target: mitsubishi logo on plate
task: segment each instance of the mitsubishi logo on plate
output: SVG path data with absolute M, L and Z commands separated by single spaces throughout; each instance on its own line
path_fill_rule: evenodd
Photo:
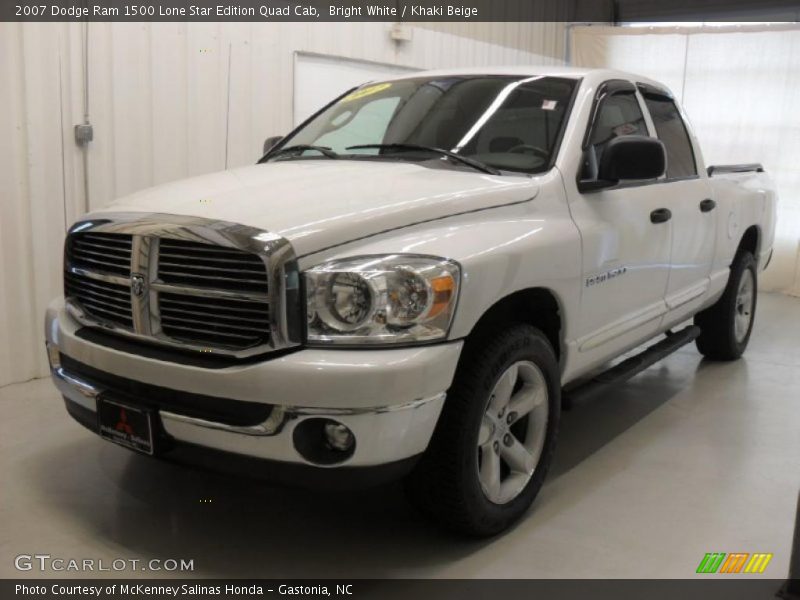
M 133 294 L 136 298 L 140 298 L 144 296 L 145 292 L 145 280 L 143 276 L 138 274 L 131 274 L 131 289 Z

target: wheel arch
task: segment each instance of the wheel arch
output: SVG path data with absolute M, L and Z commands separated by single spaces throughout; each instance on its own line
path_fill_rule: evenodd
M 560 364 L 563 356 L 562 336 L 563 332 L 563 306 L 557 295 L 551 289 L 542 287 L 532 287 L 515 291 L 499 299 L 486 310 L 476 322 L 466 339 L 467 346 L 490 335 L 505 325 L 517 322 L 531 325 L 539 329 L 547 337 Z
M 738 244 L 736 253 L 737 255 L 742 251 L 748 251 L 758 260 L 760 251 L 761 239 L 761 233 L 759 225 L 750 225 L 744 232 Z

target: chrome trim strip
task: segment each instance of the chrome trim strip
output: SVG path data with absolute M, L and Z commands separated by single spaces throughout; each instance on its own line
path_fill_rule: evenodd
M 174 318 L 171 319 L 179 322 L 178 323 L 170 322 L 169 327 L 172 330 L 176 330 L 202 334 L 214 333 L 212 331 L 206 328 L 196 326 L 192 327 L 185 324 L 183 320 Z M 224 333 L 215 333 L 219 337 L 245 340 L 253 339 L 255 335 L 243 335 L 239 333 L 234 333 L 227 331 Z M 226 325 L 229 329 L 234 327 Z
M 114 295 L 109 291 L 105 293 L 104 292 L 91 287 L 93 285 L 83 281 L 83 288 L 78 295 L 86 297 L 82 301 L 96 302 L 110 306 L 119 310 L 124 310 L 130 312 L 130 304 L 126 301 Z
M 132 236 L 131 262 L 130 273 L 144 277 L 147 292 L 144 297 L 137 297 L 133 289 L 132 278 L 91 271 L 67 264 L 65 270 L 74 274 L 131 288 L 131 297 L 133 330 L 88 314 L 77 301 L 67 298 L 67 308 L 70 315 L 82 325 L 99 327 L 124 336 L 186 350 L 243 358 L 300 345 L 299 325 L 300 314 L 288 314 L 301 310 L 299 294 L 299 272 L 294 250 L 286 239 L 267 231 L 243 225 L 195 217 L 156 213 L 111 213 L 76 223 L 68 234 L 81 232 L 126 234 Z M 159 298 L 161 292 L 190 296 L 262 302 L 269 305 L 269 342 L 245 349 L 220 345 L 209 346 L 173 339 L 162 331 Z M 268 293 L 243 292 L 163 283 L 158 276 L 158 253 L 161 238 L 204 243 L 244 251 L 259 256 L 266 266 Z
M 266 302 L 270 300 L 269 294 L 246 293 L 220 289 L 207 288 L 207 289 L 183 287 L 171 284 L 155 282 L 150 285 L 151 290 L 162 292 L 173 293 L 185 296 L 198 296 L 238 300 L 257 301 L 261 301 Z
M 162 420 L 182 423 L 194 426 L 252 436 L 273 436 L 279 434 L 290 417 L 288 416 L 285 407 L 274 406 L 269 418 L 261 424 L 250 426 L 233 426 L 222 423 L 210 421 L 203 419 L 190 417 L 168 411 L 159 411 Z
M 93 383 L 81 378 L 75 376 L 67 372 L 61 366 L 56 366 L 50 370 L 55 386 L 62 394 L 70 400 L 96 413 L 96 398 L 105 390 Z
M 407 410 L 412 410 L 417 409 L 431 402 L 445 399 L 447 393 L 443 392 L 430 397 L 418 399 L 401 405 L 394 405 L 365 408 L 314 408 L 292 407 L 290 410 L 296 414 L 307 416 L 319 416 L 323 415 L 338 416 L 342 416 L 366 414 L 383 414 Z
M 384 406 L 368 408 L 320 408 L 272 405 L 272 410 L 268 419 L 258 425 L 248 426 L 234 426 L 162 410 L 158 411 L 162 419 L 204 428 L 218 430 L 241 435 L 267 437 L 280 434 L 288 423 L 294 420 L 313 417 L 341 417 L 363 415 L 377 415 L 409 410 L 417 410 L 432 402 L 443 401 L 447 395 L 443 392 L 431 397 L 419 399 L 402 405 Z M 56 386 L 66 398 L 96 412 L 96 398 L 108 390 L 90 380 L 70 373 L 59 365 L 50 370 Z
M 131 261 L 130 268 L 131 276 L 130 280 L 131 288 L 130 292 L 133 328 L 137 334 L 147 336 L 151 335 L 152 329 L 151 325 L 150 308 L 151 295 L 147 287 L 150 282 L 150 259 L 151 239 L 144 236 L 132 235 Z M 143 295 L 137 295 L 133 284 L 133 276 L 140 276 L 144 282 Z
M 105 273 L 90 271 L 77 267 L 71 266 L 67 266 L 65 270 L 75 275 L 84 276 L 88 278 L 128 287 L 130 286 L 130 278 L 117 275 L 113 275 Z
M 161 259 L 160 264 L 160 273 L 168 272 L 170 274 L 186 275 L 187 271 L 181 269 L 188 269 L 200 271 L 208 271 L 217 272 L 224 267 L 227 273 L 238 273 L 247 275 L 256 276 L 260 274 L 258 270 L 228 267 L 201 265 L 186 265 L 176 262 L 170 262 L 164 260 L 165 256 L 162 250 L 159 254 Z M 232 281 L 248 283 L 264 283 L 259 279 L 242 280 L 240 279 L 231 279 L 223 278 Z M 239 261 L 227 259 L 219 259 L 225 263 L 241 266 Z M 191 276 L 206 279 L 210 277 L 204 276 L 191 274 Z M 178 257 L 177 260 L 186 259 L 190 258 L 195 259 L 199 257 Z M 210 279 L 214 280 L 223 279 L 213 275 Z M 207 258 L 206 261 L 213 261 L 216 259 Z M 163 267 L 170 267 L 167 271 Z
M 67 313 L 78 322 L 84 325 L 98 327 L 105 329 L 111 330 L 118 333 L 123 333 L 128 336 L 137 336 L 132 330 L 127 329 L 116 323 L 102 319 L 96 315 L 89 316 L 81 305 L 77 302 L 72 301 L 72 297 L 65 297 L 65 308 Z
M 186 416 L 166 411 L 159 411 L 161 418 L 195 426 L 252 436 L 272 436 L 280 433 L 288 422 L 296 419 L 312 417 L 340 417 L 362 415 L 375 415 L 391 413 L 407 410 L 415 410 L 432 402 L 444 400 L 446 394 L 443 392 L 432 397 L 417 400 L 401 405 L 354 409 L 330 408 L 318 408 L 287 406 L 274 406 L 270 416 L 265 422 L 252 426 L 232 426 L 225 424 Z

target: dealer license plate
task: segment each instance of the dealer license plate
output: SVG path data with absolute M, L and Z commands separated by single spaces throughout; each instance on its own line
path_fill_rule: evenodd
M 118 444 L 142 453 L 153 455 L 153 439 L 152 412 L 110 399 L 100 397 L 97 404 L 98 424 L 101 437 Z

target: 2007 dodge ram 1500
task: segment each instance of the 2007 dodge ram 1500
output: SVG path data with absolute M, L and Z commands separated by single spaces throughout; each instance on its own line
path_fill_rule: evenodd
M 748 343 L 756 306 L 757 275 L 771 259 L 776 195 L 760 164 L 707 167 L 684 114 L 667 88 L 643 77 L 613 71 L 560 68 L 503 68 L 421 73 L 355 88 L 331 102 L 284 138 L 268 140 L 260 164 L 171 183 L 139 192 L 85 216 L 67 234 L 64 257 L 64 299 L 54 302 L 46 316 L 46 340 L 53 378 L 72 417 L 107 439 L 151 455 L 193 445 L 269 461 L 301 477 L 404 476 L 410 499 L 424 512 L 449 527 L 480 536 L 500 532 L 523 514 L 543 484 L 555 447 L 562 402 L 626 378 L 692 340 L 706 358 L 738 359 Z M 649 347 L 599 373 L 602 366 L 659 336 Z

